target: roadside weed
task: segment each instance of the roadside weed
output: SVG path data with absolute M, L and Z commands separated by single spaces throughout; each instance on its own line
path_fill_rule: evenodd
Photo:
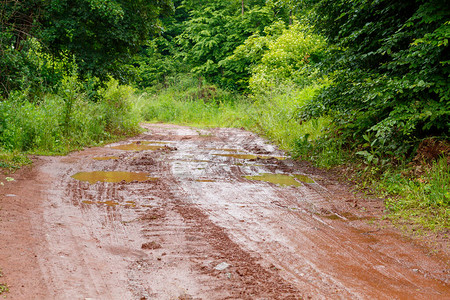
M 14 170 L 19 168 L 22 166 L 26 165 L 31 164 L 31 160 L 28 157 L 28 156 L 22 153 L 16 151 L 14 152 L 7 152 L 0 150 L 0 168 L 10 170 Z
M 0 283 L 0 295 L 4 294 L 5 293 L 9 292 L 9 288 L 7 284 L 3 283 Z M 0 271 L 0 278 L 4 276 L 3 275 L 1 268 Z
M 401 218 L 418 223 L 429 229 L 450 228 L 450 167 L 446 157 L 442 157 L 434 163 L 420 176 L 415 178 L 402 175 L 403 174 L 387 174 L 382 178 L 379 189 L 389 195 L 396 195 L 387 198 L 386 205 L 390 212 L 390 216 L 395 219 Z

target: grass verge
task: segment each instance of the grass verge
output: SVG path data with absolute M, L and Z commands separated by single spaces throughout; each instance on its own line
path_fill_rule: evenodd
M 9 292 L 9 288 L 7 284 L 5 283 L 0 283 L 0 295 L 5 294 L 3 293 L 7 293 Z M 4 277 L 3 276 L 2 270 L 0 268 L 0 278 Z
M 31 164 L 32 161 L 29 158 L 26 154 L 18 152 L 6 152 L 0 151 L 0 169 L 5 169 L 11 171 L 18 169 L 23 166 L 26 165 Z
M 99 145 L 139 133 L 141 129 L 139 125 L 140 119 L 135 107 L 137 96 L 135 90 L 129 86 L 120 85 L 117 81 L 112 79 L 103 87 L 95 91 L 96 99 L 91 97 L 75 74 L 63 78 L 61 85 L 56 92 L 47 92 L 37 101 L 25 91 L 11 93 L 8 98 L 0 101 L 0 168 L 12 170 L 16 169 L 23 165 L 31 163 L 25 154 L 50 155 L 62 155 L 74 150 L 78 150 L 84 147 Z

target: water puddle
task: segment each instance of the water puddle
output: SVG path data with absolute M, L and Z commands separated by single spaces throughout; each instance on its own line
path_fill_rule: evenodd
M 167 145 L 171 142 L 161 141 L 141 141 L 142 144 L 146 145 L 153 144 L 158 144 Z
M 146 181 L 151 180 L 153 181 L 158 179 L 154 177 L 149 177 L 149 173 L 136 172 L 132 172 L 112 171 L 108 172 L 104 171 L 94 171 L 92 172 L 80 172 L 72 176 L 75 179 L 82 181 L 86 181 L 92 184 L 99 182 L 107 182 L 116 183 L 124 181 L 126 182 L 137 181 Z
M 91 205 L 97 204 L 104 205 L 111 207 L 114 207 L 120 205 L 120 203 L 115 201 L 92 201 L 86 200 L 81 202 L 84 204 Z M 126 204 L 125 206 L 127 206 Z
M 245 154 L 212 154 L 216 156 L 231 157 L 239 159 L 252 160 L 260 159 L 265 160 L 272 159 L 283 160 L 287 159 L 286 157 L 268 156 L 261 155 Z
M 137 141 L 129 144 L 120 145 L 111 147 L 111 148 L 116 149 L 130 151 L 154 150 L 157 150 L 164 149 L 164 146 L 156 145 L 151 145 L 152 143 L 155 144 L 156 142 L 141 141 Z
M 215 182 L 215 180 L 205 179 L 198 179 L 195 181 L 200 182 Z
M 241 151 L 241 150 L 236 149 L 224 148 L 223 149 L 219 148 L 205 148 L 208 150 L 217 151 L 230 152 L 237 153 Z
M 320 215 L 321 217 L 332 220 L 344 220 L 344 219 L 335 214 L 330 214 L 332 215 Z
M 301 186 L 303 182 L 304 183 L 314 183 L 314 181 L 308 177 L 304 175 L 296 174 L 275 174 L 265 173 L 260 175 L 254 176 L 245 176 L 246 179 L 252 180 L 263 181 L 273 183 L 282 186 Z
M 136 202 L 132 201 L 126 201 L 125 206 L 128 207 L 136 207 Z
M 338 214 L 336 213 L 330 214 L 326 214 L 320 215 L 321 217 L 332 220 L 350 221 L 365 220 L 369 220 L 372 218 L 368 217 L 359 217 L 349 212 L 343 212 Z
M 93 201 L 86 200 L 82 201 L 83 204 L 87 204 L 90 205 L 98 203 L 94 201 Z
M 315 181 L 308 177 L 308 176 L 300 174 L 293 174 L 294 177 L 298 180 L 304 183 L 315 183 Z
M 94 160 L 100 160 L 98 161 L 109 160 L 116 160 L 120 158 L 116 156 L 106 156 L 104 157 L 93 157 Z

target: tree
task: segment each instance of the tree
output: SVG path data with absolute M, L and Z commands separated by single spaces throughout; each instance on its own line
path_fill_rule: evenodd
M 255 32 L 262 32 L 266 26 L 272 23 L 274 19 L 274 13 L 261 1 L 257 1 L 247 2 L 248 8 L 243 16 L 240 1 L 227 2 L 219 1 L 211 1 L 207 3 L 190 6 L 190 18 L 183 23 L 184 30 L 177 38 L 181 48 L 180 54 L 184 61 L 191 66 L 194 73 L 202 77 L 207 77 L 210 81 L 222 83 L 222 76 L 223 70 L 220 65 L 220 62 L 233 53 L 233 50 Z
M 0 21 L 1 31 L 0 35 L 1 51 L 21 51 L 25 40 L 31 37 L 37 38 L 42 45 L 42 50 L 50 53 L 55 57 L 75 57 L 77 64 L 82 75 L 89 73 L 103 78 L 109 73 L 120 74 L 118 64 L 127 60 L 140 49 L 140 46 L 154 34 L 161 31 L 161 25 L 160 18 L 173 12 L 173 4 L 171 0 L 146 1 L 142 0 L 26 0 L 3 0 L 0 4 Z
M 450 112 L 449 69 L 450 54 L 448 43 L 450 36 L 450 8 L 447 2 L 442 0 L 398 1 L 382 0 L 370 1 L 320 0 L 314 7 L 314 13 L 311 18 L 319 32 L 328 38 L 332 51 L 331 66 L 328 70 L 333 83 L 324 90 L 310 107 L 325 107 L 324 112 L 333 115 L 343 134 L 364 144 L 370 139 L 371 146 L 398 158 L 406 154 L 425 137 L 432 136 L 446 138 L 450 137 Z
M 161 24 L 159 18 L 172 12 L 174 7 L 170 0 L 151 1 L 121 0 L 60 0 L 49 2 L 45 7 L 45 13 L 42 19 L 42 29 L 39 36 L 53 55 L 75 55 L 78 64 L 82 72 L 89 72 L 101 76 L 112 71 L 117 67 L 117 63 L 128 60 L 132 53 L 136 53 L 141 45 L 153 34 L 161 31 Z

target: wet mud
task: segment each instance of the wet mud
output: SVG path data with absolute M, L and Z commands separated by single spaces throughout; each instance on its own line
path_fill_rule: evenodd
M 283 160 L 287 158 L 285 157 L 280 157 L 268 156 L 249 154 L 240 154 L 238 153 L 234 154 L 230 154 L 226 153 L 228 154 L 213 154 L 217 156 L 230 157 L 238 159 L 251 160 L 256 160 L 258 159 L 263 160 L 267 160 L 272 159 Z
M 103 156 L 101 157 L 93 157 L 94 160 L 116 160 L 120 158 L 116 156 Z
M 150 145 L 145 143 L 135 142 L 133 143 L 127 144 L 114 146 L 110 148 L 121 150 L 132 151 L 154 150 L 159 150 L 164 148 L 163 146 L 155 145 Z
M 450 294 L 448 243 L 437 254 L 421 244 L 404 237 L 384 220 L 381 200 L 358 197 L 327 174 L 287 158 L 283 152 L 256 135 L 239 129 L 199 129 L 165 124 L 142 124 L 147 131 L 139 137 L 104 147 L 92 148 L 62 157 L 39 157 L 33 167 L 22 170 L 15 181 L 4 185 L 0 191 L 0 227 L 2 234 L 0 264 L 11 291 L 5 299 L 429 299 L 448 299 Z

